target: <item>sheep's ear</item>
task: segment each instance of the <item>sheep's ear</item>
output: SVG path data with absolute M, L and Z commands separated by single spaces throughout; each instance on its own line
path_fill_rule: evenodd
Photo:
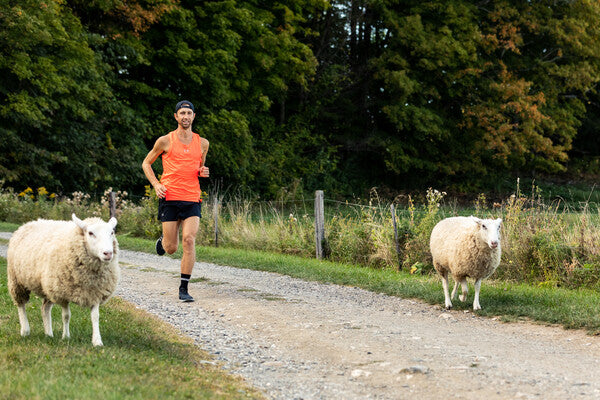
M 108 222 L 108 223 L 111 227 L 112 229 L 116 229 L 115 228 L 117 224 L 117 219 L 114 217 L 112 217 Z
M 472 221 L 476 223 L 481 226 L 481 225 L 483 221 L 480 219 L 476 217 L 471 215 L 470 217 Z
M 86 224 L 75 215 L 75 213 L 72 214 L 72 219 L 75 223 L 81 230 L 85 230 L 86 226 Z
M 497 221 L 499 225 L 502 223 L 502 218 L 498 218 Z

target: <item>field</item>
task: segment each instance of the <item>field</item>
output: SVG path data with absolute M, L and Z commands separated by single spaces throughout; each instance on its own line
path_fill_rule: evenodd
M 219 247 L 214 246 L 214 221 L 210 198 L 205 202 L 203 228 L 198 238 L 198 259 L 237 267 L 277 272 L 299 278 L 351 286 L 405 298 L 417 298 L 433 304 L 444 304 L 439 278 L 432 273 L 427 247 L 429 232 L 435 223 L 447 215 L 474 215 L 504 218 L 502 264 L 494 276 L 482 286 L 482 315 L 497 316 L 506 321 L 530 320 L 584 330 L 592 334 L 600 332 L 598 280 L 598 212 L 593 202 L 585 201 L 578 205 L 546 201 L 536 192 L 525 196 L 520 190 L 500 203 L 488 202 L 482 194 L 467 209 L 445 198 L 444 193 L 429 189 L 420 203 L 409 196 L 402 207 L 398 201 L 397 216 L 401 242 L 401 254 L 396 253 L 389 205 L 374 196 L 365 204 L 328 200 L 326 224 L 329 260 L 314 260 L 314 232 L 310 201 L 288 200 L 277 203 L 263 203 L 246 200 L 221 201 L 218 215 Z M 28 306 L 33 331 L 31 337 L 23 339 L 18 335 L 18 320 L 4 285 L 0 284 L 0 365 L 0 382 L 9 398 L 31 398 L 42 389 L 62 398 L 93 397 L 104 391 L 109 398 L 244 398 L 260 396 L 240 381 L 222 373 L 210 358 L 170 328 L 118 299 L 112 299 L 102 310 L 101 327 L 106 348 L 93 350 L 90 343 L 91 331 L 89 311 L 73 306 L 72 338 L 69 342 L 43 336 L 38 298 Z M 0 231 L 11 231 L 27 220 L 38 218 L 68 218 L 72 211 L 83 217 L 93 215 L 108 216 L 106 201 L 92 202 L 83 193 L 60 199 L 50 199 L 42 195 L 25 198 L 7 189 L 0 192 Z M 155 219 L 155 199 L 148 195 L 135 204 L 120 193 L 118 206 L 119 240 L 122 248 L 149 251 L 158 232 Z M 473 291 L 466 303 L 454 302 L 457 310 L 469 310 Z M 5 260 L 0 258 L 0 282 L 5 282 Z M 54 314 L 55 325 L 61 317 Z
M 359 265 L 368 268 L 396 270 L 400 268 L 415 274 L 429 274 L 433 272 L 429 251 L 429 236 L 432 228 L 441 218 L 458 215 L 474 215 L 491 218 L 503 218 L 502 241 L 503 254 L 501 264 L 494 276 L 498 280 L 536 285 L 540 287 L 598 288 L 600 273 L 600 220 L 595 189 L 555 187 L 543 190 L 533 184 L 524 192 L 517 181 L 514 193 L 497 200 L 489 200 L 483 193 L 470 200 L 452 198 L 433 188 L 424 193 L 397 197 L 393 202 L 382 200 L 374 189 L 369 199 L 357 199 L 349 203 L 325 198 L 325 254 L 330 261 Z M 203 219 L 197 239 L 199 245 L 239 249 L 267 251 L 310 258 L 315 256 L 313 199 L 308 199 L 296 193 L 286 193 L 277 201 L 268 202 L 214 194 L 204 196 Z M 92 201 L 89 195 L 76 192 L 69 196 L 50 198 L 43 187 L 18 194 L 9 189 L 0 189 L 0 221 L 19 224 L 35 218 L 68 219 L 73 211 L 80 217 L 96 215 L 107 219 L 109 213 L 107 192 L 97 201 Z M 117 192 L 118 233 L 134 237 L 153 239 L 160 235 L 160 225 L 156 219 L 157 200 L 149 191 L 142 197 L 129 196 L 125 193 Z M 390 204 L 395 204 L 398 235 L 398 242 L 396 247 Z

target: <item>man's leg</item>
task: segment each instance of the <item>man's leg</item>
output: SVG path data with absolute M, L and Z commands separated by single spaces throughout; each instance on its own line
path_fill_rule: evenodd
M 182 223 L 182 240 L 183 254 L 181 262 L 181 272 L 180 299 L 184 301 L 193 301 L 193 297 L 188 294 L 187 286 L 190 279 L 195 261 L 195 240 L 199 226 L 199 217 L 193 216 L 185 219 Z
M 172 254 L 177 251 L 178 245 L 178 238 L 179 226 L 181 225 L 181 221 L 167 221 L 162 223 L 163 231 L 162 246 L 168 254 Z
M 182 233 L 183 255 L 181 265 L 181 273 L 191 275 L 195 260 L 195 241 L 199 226 L 199 217 L 193 216 L 182 221 Z

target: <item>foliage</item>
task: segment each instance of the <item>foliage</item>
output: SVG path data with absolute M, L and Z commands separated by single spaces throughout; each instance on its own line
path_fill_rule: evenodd
M 80 189 L 91 190 L 114 180 L 126 184 L 137 180 L 131 166 L 141 157 L 141 137 L 135 129 L 127 106 L 115 97 L 105 73 L 105 65 L 92 47 L 100 38 L 89 34 L 69 7 L 58 1 L 39 2 L 35 1 L 8 1 L 0 4 L 0 18 L 2 26 L 0 52 L 0 171 L 7 182 L 16 186 L 47 187 L 54 191 Z
M 564 170 L 571 146 L 586 109 L 592 110 L 599 65 L 598 27 L 593 23 L 600 9 L 595 2 L 564 3 L 503 1 L 483 4 L 463 1 L 437 2 L 376 2 L 350 1 L 340 3 L 315 18 L 311 27 L 323 34 L 313 45 L 322 63 L 311 95 L 322 107 L 309 109 L 309 114 L 334 148 L 334 157 L 341 159 L 334 173 L 355 188 L 384 184 L 393 187 L 422 187 L 431 181 L 463 191 L 473 191 L 480 187 L 495 187 L 490 180 L 516 172 L 528 174 L 532 171 L 554 173 Z M 368 166 L 358 172 L 355 166 Z
M 513 175 L 559 174 L 567 170 L 598 173 L 599 146 L 595 128 L 599 113 L 597 86 L 600 75 L 600 4 L 587 0 L 572 2 L 521 2 L 509 0 L 478 3 L 462 0 L 436 1 L 295 0 L 286 2 L 159 0 L 49 0 L 45 2 L 4 0 L 0 8 L 0 175 L 18 191 L 45 186 L 52 193 L 101 192 L 112 186 L 141 194 L 146 183 L 139 164 L 156 139 L 175 128 L 172 105 L 184 97 L 196 104 L 195 130 L 212 142 L 208 160 L 212 186 L 247 188 L 263 198 L 274 199 L 282 188 L 300 183 L 304 190 L 323 189 L 342 198 L 365 195 L 373 185 L 397 192 L 434 185 L 470 193 L 495 187 Z
M 396 244 L 389 204 L 379 198 L 374 189 L 367 204 L 353 204 L 327 200 L 325 228 L 327 243 L 327 258 L 332 261 L 355 264 L 377 269 L 401 269 L 419 274 L 434 274 L 429 247 L 429 237 L 436 223 L 446 217 L 460 215 L 476 215 L 483 218 L 503 218 L 502 231 L 502 261 L 494 276 L 499 279 L 553 287 L 557 286 L 594 288 L 600 285 L 597 272 L 600 268 L 600 218 L 596 204 L 585 203 L 578 209 L 561 201 L 546 203 L 543 199 L 539 188 L 534 185 L 529 195 L 522 194 L 519 181 L 515 193 L 500 203 L 488 204 L 485 195 L 480 194 L 475 201 L 476 208 L 464 209 L 448 203 L 446 193 L 430 188 L 423 196 L 423 204 L 416 204 L 410 195 L 406 204 L 395 203 L 398 234 L 398 248 Z M 217 193 L 205 194 L 197 243 L 208 246 L 267 251 L 312 258 L 315 251 L 312 200 L 292 199 L 270 202 L 257 201 L 241 197 L 227 198 Z M 80 217 L 99 216 L 108 220 L 108 192 L 103 195 L 99 202 L 91 201 L 89 196 L 79 192 L 51 199 L 39 189 L 33 199 L 26 195 L 21 196 L 10 189 L 0 189 L 0 217 L 7 222 L 20 224 L 36 218 L 69 219 L 73 211 Z M 126 192 L 117 192 L 116 201 L 119 234 L 155 239 L 161 234 L 161 226 L 157 218 L 157 197 L 148 185 L 145 196 L 138 201 L 130 201 Z

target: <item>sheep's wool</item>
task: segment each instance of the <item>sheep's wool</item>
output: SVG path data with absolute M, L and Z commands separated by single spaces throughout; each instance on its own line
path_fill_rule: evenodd
M 478 280 L 488 278 L 496 269 L 500 262 L 501 253 L 500 246 L 492 250 L 485 242 L 480 239 L 478 233 L 479 227 L 472 219 L 465 217 L 452 217 L 439 222 L 431 233 L 430 246 L 435 270 L 442 275 L 449 272 L 456 281 L 460 281 L 468 277 Z
M 11 237 L 7 254 L 7 265 L 8 287 L 15 304 L 23 304 L 29 300 L 29 290 L 54 303 L 65 307 L 70 301 L 86 308 L 104 303 L 111 297 L 115 290 L 120 277 L 118 258 L 118 242 L 113 238 L 113 250 L 114 256 L 110 262 L 102 262 L 87 250 L 83 231 L 72 221 L 40 220 L 22 225 Z M 90 218 L 83 221 L 87 224 L 104 222 L 98 218 Z

